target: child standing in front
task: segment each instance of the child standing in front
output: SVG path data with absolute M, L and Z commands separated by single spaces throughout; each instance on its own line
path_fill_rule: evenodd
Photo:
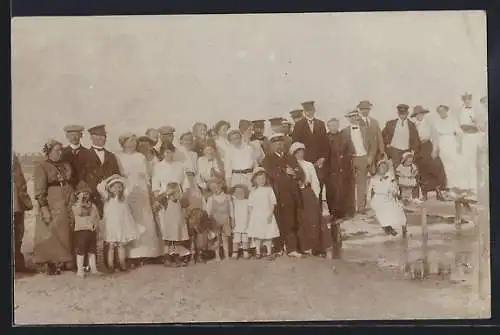
M 239 256 L 239 251 L 242 250 L 244 259 L 248 259 L 249 257 L 248 249 L 249 247 L 247 231 L 249 220 L 250 209 L 248 201 L 248 195 L 249 191 L 247 186 L 242 184 L 233 185 L 231 192 L 233 196 L 234 214 L 233 244 L 233 258 L 235 259 Z
M 77 268 L 77 275 L 82 278 L 85 277 L 84 260 L 87 255 L 91 274 L 98 275 L 103 275 L 98 271 L 96 258 L 97 248 L 97 230 L 100 220 L 99 214 L 96 206 L 90 200 L 91 189 L 82 184 L 77 185 L 76 200 L 72 208 L 74 219 L 74 238 L 76 258 Z
M 206 211 L 208 215 L 214 222 L 217 241 L 216 251 L 216 260 L 221 262 L 220 249 L 220 245 L 222 244 L 225 259 L 228 259 L 229 251 L 229 241 L 232 234 L 232 230 L 234 227 L 234 209 L 231 197 L 223 191 L 224 186 L 224 182 L 219 179 L 209 181 L 209 186 L 211 193 L 207 200 L 207 204 Z
M 184 211 L 181 204 L 181 200 L 182 196 L 181 191 L 180 184 L 176 182 L 168 182 L 164 192 L 156 194 L 156 202 L 160 211 L 158 213 L 161 233 L 167 250 L 166 260 L 164 266 L 187 266 L 191 252 L 182 245 L 189 240 L 189 235 L 188 226 L 184 216 Z
M 272 252 L 272 239 L 276 238 L 280 236 L 279 230 L 274 213 L 275 206 L 277 205 L 277 200 L 275 194 L 268 181 L 268 176 L 266 172 L 263 168 L 259 167 L 255 170 L 251 180 L 254 188 L 251 192 L 249 197 L 250 217 L 247 231 L 248 237 L 253 239 L 256 249 L 256 258 L 261 259 L 261 247 L 265 246 L 267 250 L 267 256 L 270 261 L 274 259 Z
M 115 248 L 118 253 L 119 265 L 118 269 L 121 271 L 127 271 L 126 258 L 126 246 L 131 242 L 137 239 L 144 232 L 145 228 L 136 224 L 132 216 L 130 209 L 126 200 L 128 196 L 128 191 L 126 185 L 126 181 L 120 175 L 113 175 L 103 181 L 96 187 L 104 201 L 104 239 L 109 245 L 107 258 L 109 271 L 112 272 L 115 270 L 114 258 L 115 260 Z
M 368 194 L 371 199 L 370 204 L 375 213 L 376 218 L 386 234 L 395 236 L 398 234 L 395 228 L 397 229 L 401 228 L 404 237 L 406 234 L 406 216 L 402 206 L 398 199 L 399 188 L 390 171 L 390 163 L 385 160 L 378 161 L 376 173 L 370 180 L 368 190 Z
M 407 204 L 412 201 L 416 201 L 413 198 L 413 193 L 417 187 L 417 178 L 418 170 L 414 162 L 414 154 L 410 152 L 406 152 L 402 155 L 401 162 L 396 169 L 396 175 L 398 182 L 400 190 L 401 198 L 404 204 Z

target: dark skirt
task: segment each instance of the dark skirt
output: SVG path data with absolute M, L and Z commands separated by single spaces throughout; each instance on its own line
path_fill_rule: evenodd
M 433 159 L 431 155 L 433 147 L 432 143 L 430 141 L 426 141 L 421 143 L 418 153 L 417 153 L 415 162 L 419 170 L 419 174 L 418 179 L 419 185 L 423 192 L 427 192 L 435 190 L 444 188 L 446 184 L 446 177 L 442 163 L 439 157 Z
M 299 223 L 298 235 L 300 248 L 302 251 L 311 250 L 315 252 L 323 252 L 322 233 L 322 227 L 323 223 L 320 202 L 310 186 L 301 190 L 302 196 L 303 206 L 299 211 L 299 215 L 298 219 Z

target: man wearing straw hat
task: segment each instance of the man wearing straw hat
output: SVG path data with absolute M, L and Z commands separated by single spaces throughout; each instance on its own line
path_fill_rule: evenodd
M 363 100 L 358 103 L 357 108 L 359 112 L 362 121 L 366 127 L 369 140 L 372 146 L 375 153 L 375 157 L 370 168 L 373 171 L 375 168 L 377 161 L 383 157 L 385 153 L 384 146 L 381 129 L 379 124 L 377 120 L 369 115 L 373 105 L 369 100 Z

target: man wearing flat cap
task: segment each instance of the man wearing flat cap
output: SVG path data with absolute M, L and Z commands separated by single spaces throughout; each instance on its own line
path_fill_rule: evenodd
M 314 164 L 320 181 L 320 203 L 323 195 L 324 175 L 324 171 L 323 167 L 329 151 L 329 142 L 324 122 L 316 118 L 315 117 L 316 110 L 314 101 L 307 101 L 302 103 L 304 118 L 298 121 L 295 125 L 292 134 L 292 138 L 293 142 L 299 142 L 305 144 L 305 160 Z
M 409 151 L 416 153 L 420 145 L 420 141 L 417 129 L 414 123 L 408 119 L 409 113 L 409 106 L 405 104 L 399 104 L 397 107 L 398 118 L 386 122 L 384 129 L 382 131 L 382 135 L 387 156 L 391 159 L 394 166 L 394 168 L 399 164 L 404 153 Z
M 162 143 L 160 139 L 159 133 L 158 129 L 152 128 L 148 128 L 145 134 L 151 141 L 152 148 L 152 152 L 156 158 L 160 160 L 161 159 L 160 152 L 161 147 Z
M 367 128 L 364 124 L 357 110 L 351 110 L 344 114 L 350 124 L 342 130 L 342 135 L 343 145 L 341 145 L 341 160 L 343 167 L 343 191 L 343 199 L 344 203 L 341 207 L 341 213 L 347 217 L 353 216 L 355 212 L 364 214 L 366 210 L 367 182 L 369 168 L 375 156 L 374 147 L 370 141 L 368 134 Z
M 381 128 L 378 121 L 374 118 L 369 115 L 373 105 L 369 100 L 363 100 L 358 103 L 357 108 L 359 112 L 361 119 L 365 126 L 367 130 L 367 134 L 370 142 L 375 152 L 375 157 L 372 162 L 371 170 L 373 171 L 379 159 L 383 157 L 385 153 L 383 140 Z
M 84 179 L 85 173 L 85 164 L 84 160 L 90 149 L 83 147 L 81 143 L 82 133 L 84 131 L 84 127 L 79 125 L 68 125 L 63 128 L 65 135 L 69 143 L 66 147 L 63 148 L 62 159 L 70 164 L 73 172 L 71 178 L 69 182 L 71 186 L 75 189 L 79 182 Z
M 295 109 L 289 112 L 289 113 L 294 123 L 295 124 L 302 119 L 303 119 L 303 110 L 301 109 Z
M 173 145 L 174 138 L 175 134 L 175 128 L 174 128 L 170 126 L 164 126 L 158 129 L 159 135 L 161 142 L 161 146 L 159 150 L 159 154 L 161 158 L 162 160 L 164 155 L 164 154 L 167 143 Z
M 285 132 L 285 128 L 284 123 L 286 121 L 284 118 L 280 117 L 274 117 L 269 119 L 270 124 L 273 134 L 282 134 L 284 139 L 285 152 L 289 152 L 288 151 L 293 141 L 292 140 L 291 136 L 290 136 Z
M 253 128 L 253 134 L 251 138 L 250 137 L 250 141 L 258 141 L 260 144 L 265 154 L 267 154 L 270 150 L 270 143 L 268 139 L 264 134 L 265 124 L 265 120 L 254 120 L 253 122 L 252 120 Z
M 103 180 L 115 174 L 121 174 L 117 158 L 113 153 L 104 148 L 107 138 L 105 125 L 98 125 L 88 129 L 91 139 L 92 146 L 85 155 L 84 160 L 85 171 L 83 180 L 92 191 L 92 199 L 98 209 L 100 217 L 103 218 L 103 203 L 97 189 L 97 185 Z
M 287 254 L 291 257 L 300 258 L 303 254 L 299 253 L 298 236 L 298 219 L 299 210 L 302 206 L 301 195 L 298 183 L 300 181 L 304 181 L 304 173 L 295 157 L 288 154 L 284 149 L 284 139 L 283 134 L 272 134 L 269 139 L 272 147 L 269 153 L 267 153 L 262 163 L 263 168 L 266 170 L 277 199 L 277 205 L 275 209 L 275 214 L 280 232 L 280 238 L 275 241 L 275 249 L 281 254 L 286 249 Z

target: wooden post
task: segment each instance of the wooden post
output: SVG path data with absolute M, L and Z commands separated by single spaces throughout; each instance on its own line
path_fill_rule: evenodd
M 428 254 L 428 237 L 427 216 L 427 210 L 426 206 L 422 206 L 421 211 L 421 215 L 422 237 L 422 250 L 423 254 L 422 258 L 423 262 L 423 278 L 424 278 L 428 277 L 429 273 Z
M 477 265 L 478 269 L 477 273 L 478 287 L 478 294 L 481 299 L 489 300 L 491 295 L 490 270 L 490 229 L 489 206 L 489 172 L 488 149 L 488 137 L 485 140 L 486 146 L 485 150 L 480 150 L 478 162 L 478 203 L 480 207 L 479 212 L 477 217 L 478 233 L 477 249 L 479 261 Z M 486 132 L 485 137 L 489 134 Z

